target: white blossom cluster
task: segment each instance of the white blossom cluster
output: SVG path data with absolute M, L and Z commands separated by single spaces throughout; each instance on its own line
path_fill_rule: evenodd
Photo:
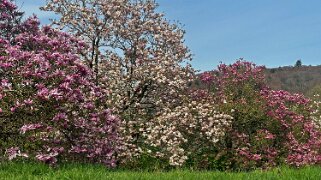
M 193 101 L 190 103 L 184 104 L 173 109 L 166 109 L 157 117 L 153 121 L 148 123 L 148 127 L 146 131 L 147 142 L 158 150 L 154 152 L 154 156 L 158 156 L 161 158 L 167 158 L 170 164 L 174 166 L 182 166 L 187 159 L 189 155 L 200 148 L 207 148 L 203 146 L 214 146 L 223 137 L 230 126 L 233 118 L 229 115 L 217 113 L 213 104 Z

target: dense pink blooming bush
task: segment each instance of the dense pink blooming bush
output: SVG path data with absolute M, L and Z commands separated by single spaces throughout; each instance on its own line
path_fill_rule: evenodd
M 46 26 L 37 30 L 38 23 L 34 17 L 26 21 L 34 27 L 32 32 L 19 34 L 14 40 L 14 45 L 10 45 L 8 41 L 0 38 L 0 74 L 1 78 L 0 91 L 0 139 L 2 154 L 7 147 L 6 154 L 12 159 L 21 155 L 31 157 L 47 163 L 54 163 L 58 160 L 87 161 L 103 163 L 109 166 L 115 166 L 118 137 L 118 128 L 119 120 L 104 103 L 108 94 L 95 85 L 92 76 L 91 70 L 83 64 L 78 55 L 85 47 L 84 43 L 69 35 Z
M 287 155 L 286 159 L 287 163 L 299 166 L 319 163 L 321 160 L 321 133 L 319 128 L 311 116 L 312 110 L 310 100 L 306 98 L 302 95 L 296 94 L 292 94 L 288 92 L 284 91 L 270 91 L 263 91 L 261 92 L 264 97 L 267 101 L 267 112 L 268 116 L 275 120 L 279 122 L 280 128 L 280 132 L 275 132 L 276 137 L 281 136 L 277 139 L 283 138 L 286 151 L 283 153 Z
M 230 133 L 226 133 L 226 137 L 221 148 L 224 153 L 219 154 L 218 161 L 221 168 L 247 169 L 258 167 L 266 168 L 285 163 L 297 166 L 319 163 L 321 154 L 320 149 L 320 131 L 318 127 L 311 117 L 312 108 L 309 100 L 302 95 L 294 94 L 284 91 L 274 91 L 268 88 L 264 80 L 264 67 L 258 66 L 246 61 L 239 60 L 235 63 L 230 65 L 221 64 L 216 71 L 211 73 L 207 72 L 199 77 L 205 83 L 210 85 L 209 91 L 203 94 L 214 97 L 219 104 L 218 109 L 233 116 Z

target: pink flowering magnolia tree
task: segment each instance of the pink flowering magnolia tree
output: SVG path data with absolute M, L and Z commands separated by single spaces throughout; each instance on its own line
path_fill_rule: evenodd
M 265 82 L 264 71 L 264 67 L 259 66 L 241 59 L 230 65 L 221 64 L 216 71 L 203 73 L 199 79 L 210 87 L 201 91 L 200 97 L 205 98 L 214 97 L 219 104 L 218 110 L 230 114 L 233 118 L 231 125 L 231 131 L 226 134 L 225 140 L 221 147 L 223 151 L 217 157 L 220 168 L 248 169 L 257 167 L 268 168 L 279 164 L 286 163 L 297 166 L 319 163 L 321 154 L 320 147 L 320 130 L 311 117 L 311 103 L 304 96 L 283 91 L 274 91 L 268 88 Z
M 147 0 L 140 0 L 136 1 L 128 0 L 98 0 L 94 1 L 90 0 L 48 0 L 46 6 L 42 8 L 48 11 L 52 11 L 60 15 L 60 19 L 53 22 L 61 28 L 62 28 L 83 39 L 89 47 L 88 51 L 82 53 L 82 58 L 92 68 L 95 73 L 97 84 L 103 89 L 109 90 L 110 95 L 109 99 L 106 103 L 114 106 L 117 113 L 122 117 L 121 130 L 123 141 L 125 142 L 121 156 L 131 158 L 135 157 L 149 149 L 143 134 L 147 128 L 148 122 L 153 120 L 163 112 L 175 109 L 175 107 L 181 104 L 183 94 L 186 92 L 188 82 L 193 78 L 193 70 L 187 62 L 191 59 L 191 55 L 188 49 L 184 44 L 184 31 L 176 24 L 172 24 L 164 18 L 164 15 L 156 11 L 157 4 L 153 1 Z
M 46 163 L 54 164 L 57 160 L 80 161 L 86 161 L 103 163 L 109 166 L 115 166 L 118 137 L 118 128 L 119 120 L 105 104 L 107 94 L 94 84 L 91 70 L 82 62 L 77 54 L 83 52 L 85 47 L 84 43 L 66 33 L 57 31 L 47 26 L 39 29 L 37 19 L 33 18 L 28 20 L 33 31 L 20 34 L 14 39 L 14 46 L 4 39 L 0 39 L 0 75 L 1 79 L 0 90 L 0 135 L 1 151 L 11 159 L 18 157 L 26 157 L 35 158 Z

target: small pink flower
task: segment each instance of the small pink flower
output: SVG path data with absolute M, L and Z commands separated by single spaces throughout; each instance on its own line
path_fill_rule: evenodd
M 252 154 L 252 159 L 255 161 L 261 160 L 262 158 L 260 154 L 254 154 L 253 156 Z
M 20 128 L 20 132 L 23 134 L 24 134 L 28 131 L 37 129 L 43 127 L 41 124 L 28 124 L 24 125 Z
M 33 104 L 33 100 L 29 99 L 25 100 L 24 99 L 24 103 L 27 105 L 32 105 Z

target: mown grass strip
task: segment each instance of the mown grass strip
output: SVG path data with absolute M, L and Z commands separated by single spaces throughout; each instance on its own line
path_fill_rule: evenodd
M 124 180 L 131 179 L 151 179 L 156 180 L 160 179 L 177 180 L 211 179 L 220 180 L 238 180 L 257 179 L 282 180 L 321 179 L 321 167 L 307 167 L 299 169 L 295 169 L 286 167 L 278 168 L 268 171 L 263 171 L 259 170 L 250 172 L 238 172 L 240 173 L 209 171 L 201 171 L 177 170 L 166 172 L 159 171 L 153 172 L 140 171 L 108 170 L 104 166 L 71 164 L 61 166 L 57 168 L 53 168 L 42 164 L 26 163 L 8 163 L 0 165 L 0 179 L 13 179 L 17 180 L 36 179 L 82 179 L 86 180 L 103 179 L 120 179 Z

